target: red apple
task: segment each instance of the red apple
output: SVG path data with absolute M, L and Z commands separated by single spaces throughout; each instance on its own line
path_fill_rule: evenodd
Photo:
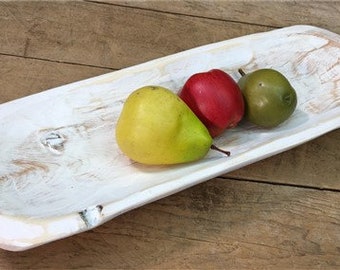
M 245 107 L 242 93 L 238 85 L 230 75 L 219 69 L 214 69 L 207 72 L 197 73 L 191 76 L 186 82 L 178 94 L 181 99 L 185 102 L 208 129 L 212 137 L 215 137 L 221 134 L 225 130 L 236 126 L 242 118 L 244 114 L 244 107 Z

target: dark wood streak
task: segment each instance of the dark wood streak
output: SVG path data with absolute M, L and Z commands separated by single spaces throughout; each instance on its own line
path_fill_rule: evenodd
M 46 165 L 40 162 L 36 161 L 21 159 L 17 159 L 12 161 L 12 164 L 16 166 L 18 170 L 14 172 L 2 177 L 8 179 L 15 178 L 20 178 L 32 173 L 40 172 L 47 173 L 49 172 L 49 167 Z

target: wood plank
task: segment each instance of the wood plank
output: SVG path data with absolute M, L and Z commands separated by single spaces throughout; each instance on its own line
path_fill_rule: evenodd
M 91 231 L 24 252 L 13 253 L 0 250 L 0 269 L 48 269 L 65 268 L 100 269 L 104 268 L 117 269 L 264 269 L 272 268 L 287 269 L 335 269 L 340 267 L 340 207 L 340 192 L 335 192 L 220 179 L 215 179 L 125 214 Z
M 198 46 L 252 33 L 273 29 L 271 27 L 250 25 L 218 20 L 175 15 L 165 13 L 97 3 L 73 1 L 55 1 L 51 2 L 43 1 L 13 1 L 13 2 L 0 2 L 0 53 L 33 58 L 47 59 L 53 61 L 68 62 L 117 69 L 133 65 Z
M 32 59 L 12 56 L 2 55 L 0 53 L 0 82 L 2 87 L 0 94 L 0 103 L 2 103 L 42 91 L 65 84 L 103 74 L 112 71 L 111 69 L 92 67 L 81 65 L 77 65 Z
M 340 22 L 339 18 L 340 10 L 340 2 L 336 0 L 326 1 L 323 0 L 311 1 L 306 0 L 302 1 L 270 1 L 266 0 L 248 1 L 226 0 L 209 0 L 197 1 L 193 0 L 185 1 L 176 1 L 176 5 L 166 1 L 159 0 L 151 1 L 143 0 L 137 1 L 95 0 L 95 1 L 153 10 L 200 17 L 254 24 L 271 26 L 276 27 L 281 27 L 299 24 L 309 24 L 325 28 L 340 34 Z
M 340 190 L 340 153 L 339 149 L 340 143 L 340 128 L 334 131 L 288 151 L 271 157 L 265 160 L 257 162 L 238 170 L 225 175 L 225 177 L 272 182 L 286 184 L 316 187 L 322 189 L 331 189 Z

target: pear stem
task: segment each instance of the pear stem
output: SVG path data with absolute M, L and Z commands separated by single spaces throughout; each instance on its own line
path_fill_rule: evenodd
M 213 144 L 212 144 L 210 148 L 213 150 L 215 150 L 224 154 L 228 156 L 230 156 L 231 152 L 230 154 L 230 151 L 223 150 L 219 148 Z
M 238 71 L 242 77 L 246 75 L 246 73 L 240 68 L 239 67 Z

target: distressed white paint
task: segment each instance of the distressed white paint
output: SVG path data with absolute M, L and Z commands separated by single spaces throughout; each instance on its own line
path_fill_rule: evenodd
M 340 36 L 325 30 L 308 26 L 295 26 L 264 33 L 260 33 L 212 44 L 162 58 L 122 70 L 60 87 L 0 105 L 0 195 L 0 247 L 9 250 L 23 250 L 93 228 L 124 212 L 217 176 L 296 146 L 339 127 L 340 123 Z M 275 129 L 267 130 L 243 124 L 237 128 L 226 132 L 216 140 L 215 144 L 231 151 L 233 155 L 228 158 L 212 150 L 203 160 L 194 163 L 175 166 L 150 167 L 132 163 L 118 150 L 114 136 L 115 124 L 127 96 L 136 88 L 152 84 L 164 86 L 176 92 L 191 74 L 215 68 L 220 68 L 231 74 L 236 81 L 239 77 L 237 70 L 240 66 L 247 72 L 257 68 L 274 68 L 286 75 L 298 92 L 298 109 L 287 122 Z

